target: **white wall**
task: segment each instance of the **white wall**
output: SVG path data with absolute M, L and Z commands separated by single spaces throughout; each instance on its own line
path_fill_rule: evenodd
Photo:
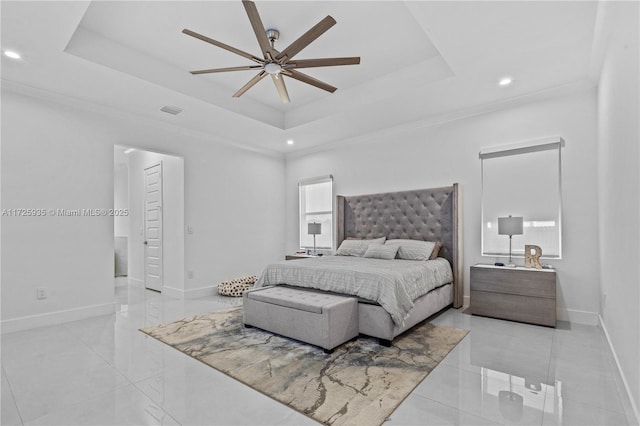
M 26 325 L 39 325 L 42 314 L 67 311 L 67 315 L 82 315 L 89 306 L 92 312 L 113 311 L 114 238 L 112 217 L 61 217 L 49 215 L 45 217 L 3 217 L 1 241 L 3 248 L 2 288 L 1 288 L 3 332 Z M 36 103 L 29 99 L 2 93 L 2 207 L 6 209 L 21 208 L 58 209 L 109 208 L 113 206 L 113 148 L 107 135 L 95 132 L 95 124 L 78 117 L 69 110 Z M 45 300 L 36 300 L 36 287 L 47 287 L 49 295 Z
M 2 90 L 2 208 L 110 208 L 114 202 L 113 144 L 136 147 L 184 157 L 185 223 L 193 225 L 195 234 L 185 236 L 185 268 L 194 271 L 194 279 L 185 281 L 185 297 L 209 291 L 219 282 L 246 273 L 259 273 L 266 263 L 281 259 L 284 254 L 284 190 L 284 159 L 240 149 L 155 121 L 118 115 L 96 108 L 76 107 L 76 102 L 68 101 L 70 106 Z M 114 286 L 113 217 L 53 218 L 12 218 L 2 217 L 2 234 L 3 261 L 1 295 L 3 332 L 35 325 L 39 318 L 50 324 L 53 317 L 61 321 L 112 308 Z M 35 288 L 39 286 L 49 287 L 49 298 L 36 301 Z
M 600 80 L 598 94 L 598 159 L 600 210 L 600 251 L 602 294 L 602 319 L 633 402 L 637 419 L 639 423 L 640 389 L 640 251 L 638 246 L 640 242 L 640 183 L 639 74 L 639 41 L 640 35 L 638 27 L 639 6 L 637 2 L 614 2 L 609 4 L 611 16 L 611 31 Z
M 537 102 L 504 110 L 471 117 L 442 125 L 420 127 L 414 124 L 402 129 L 371 135 L 365 142 L 347 143 L 342 147 L 287 160 L 286 190 L 287 194 L 287 248 L 290 253 L 297 248 L 297 182 L 305 177 L 332 174 L 335 180 L 335 194 L 350 195 L 445 186 L 456 182 L 460 183 L 463 200 L 463 217 L 465 280 L 465 294 L 469 294 L 469 266 L 481 262 L 494 262 L 496 258 L 481 257 L 481 232 L 480 228 L 481 180 L 479 151 L 483 148 L 549 136 L 562 136 L 566 141 L 563 156 L 564 245 L 562 261 L 548 261 L 558 269 L 558 307 L 561 318 L 596 324 L 599 305 L 597 236 L 596 157 L 596 102 L 595 89 L 555 99 Z
M 183 158 L 145 151 L 136 150 L 128 154 L 130 175 L 129 184 L 130 233 L 129 244 L 129 278 L 144 282 L 144 192 L 145 176 L 144 169 L 158 163 L 162 163 L 163 186 L 162 190 L 163 242 L 163 281 L 165 288 L 185 291 L 184 245 L 185 241 L 184 222 L 184 163 Z

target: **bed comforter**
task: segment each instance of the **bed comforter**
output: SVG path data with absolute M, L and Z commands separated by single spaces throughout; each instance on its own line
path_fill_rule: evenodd
M 327 256 L 323 257 L 285 261 L 268 265 L 256 283 L 255 288 L 274 285 L 286 285 L 316 289 L 355 296 L 377 303 L 389 313 L 394 323 L 400 326 L 414 305 L 413 301 L 432 290 L 453 281 L 453 274 L 449 262 L 442 258 L 426 261 L 417 261 L 396 259 L 388 260 L 347 256 Z

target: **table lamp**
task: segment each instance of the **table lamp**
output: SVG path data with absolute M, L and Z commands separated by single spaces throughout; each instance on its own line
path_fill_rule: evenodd
M 512 235 L 519 235 L 523 234 L 523 217 L 513 217 L 510 215 L 507 217 L 498 217 L 498 235 L 509 235 L 509 260 L 508 267 L 515 267 L 515 265 L 512 261 Z
M 314 246 L 313 255 L 317 255 L 316 248 L 316 235 L 322 234 L 321 233 L 321 223 L 317 223 L 313 222 L 315 223 L 309 223 L 308 226 L 308 233 L 309 235 L 313 235 Z

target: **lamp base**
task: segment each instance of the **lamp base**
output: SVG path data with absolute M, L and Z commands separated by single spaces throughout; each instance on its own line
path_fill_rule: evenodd
M 511 268 L 515 268 L 516 266 L 517 265 L 513 263 L 509 263 L 505 265 L 506 267 Z

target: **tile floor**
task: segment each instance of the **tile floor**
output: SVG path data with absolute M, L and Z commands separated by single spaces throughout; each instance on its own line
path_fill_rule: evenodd
M 227 308 L 238 303 L 237 299 L 212 297 L 190 300 L 178 300 L 119 281 L 116 287 L 117 312 L 111 315 L 3 335 L 1 350 L 1 425 L 35 424 L 50 425 L 227 425 L 231 424 L 290 425 L 315 424 L 315 422 L 185 355 L 140 333 L 138 328 L 181 318 L 198 313 Z M 515 424 L 538 425 L 626 425 L 634 418 L 600 328 L 563 323 L 553 329 L 466 315 L 452 309 L 441 314 L 432 322 L 471 330 L 469 334 L 393 413 L 387 425 L 477 425 Z

